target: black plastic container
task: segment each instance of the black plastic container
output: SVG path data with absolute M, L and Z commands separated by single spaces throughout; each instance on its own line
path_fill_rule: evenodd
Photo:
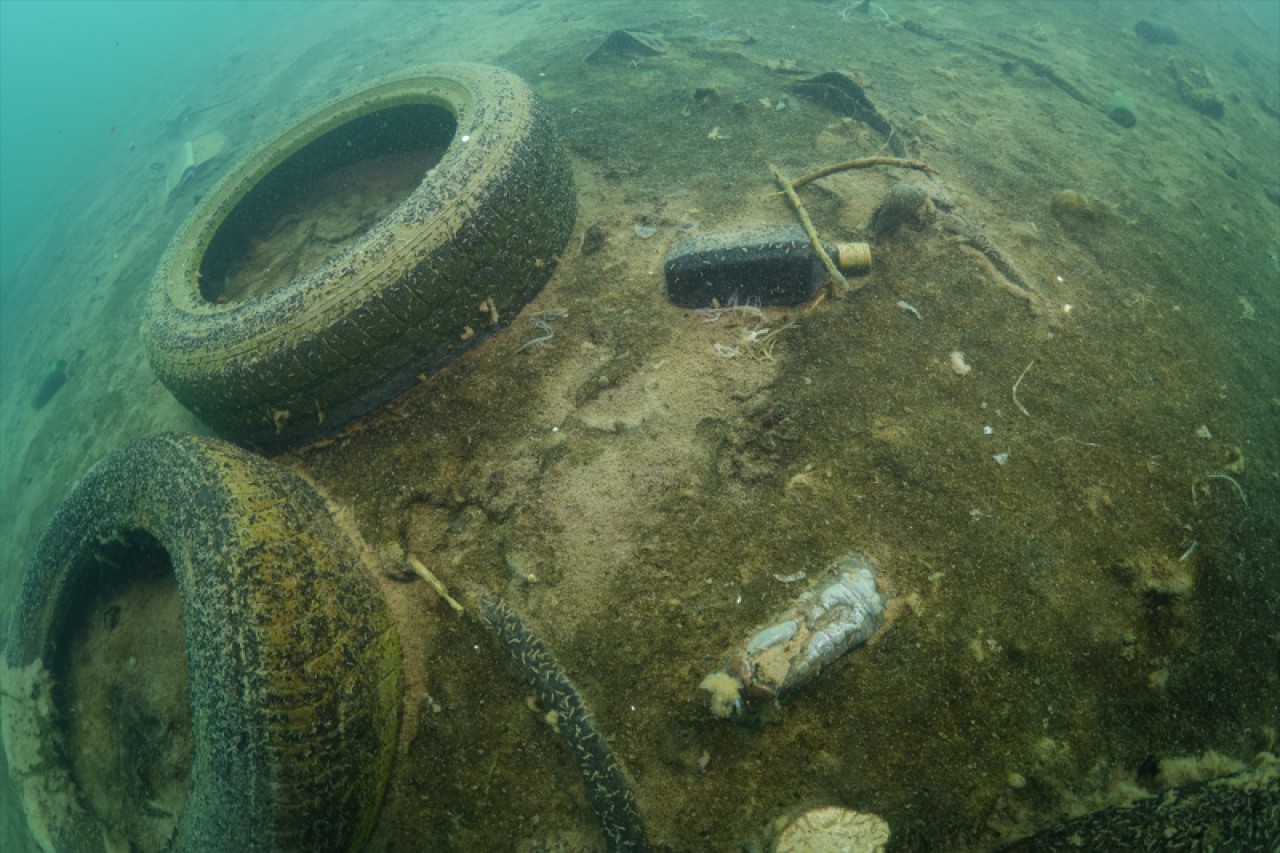
M 664 266 L 670 302 L 680 306 L 693 308 L 728 307 L 738 305 L 794 305 L 810 300 L 823 283 L 826 271 L 803 229 L 797 225 L 764 227 L 692 237 L 679 243 L 668 253 Z M 871 267 L 870 248 L 865 242 L 827 245 L 823 247 L 842 270 L 848 272 L 864 272 Z

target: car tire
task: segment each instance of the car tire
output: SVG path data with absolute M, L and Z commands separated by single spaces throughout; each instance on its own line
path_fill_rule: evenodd
M 576 200 L 570 167 L 539 98 L 515 75 L 494 67 L 460 64 L 423 67 L 338 98 L 298 122 L 231 171 L 201 202 L 170 245 L 154 277 L 143 328 L 152 369 L 179 401 L 223 437 L 267 450 L 321 436 L 363 415 L 451 361 L 511 320 L 547 282 L 574 227 Z M 285 284 L 243 300 L 227 300 L 223 289 L 235 262 L 272 229 L 272 206 L 291 188 L 358 157 L 362 145 L 371 156 L 416 145 L 443 147 L 443 156 L 396 207 L 315 267 L 302 266 Z
M 166 432 L 129 444 L 97 464 L 59 507 L 27 568 L 8 630 L 2 693 L 4 747 L 34 838 L 43 849 L 84 852 L 126 849 L 205 851 L 352 850 L 363 844 L 376 820 L 397 746 L 402 679 L 399 637 L 376 583 L 314 489 L 293 472 L 219 440 Z M 163 567 L 177 603 L 170 647 L 156 648 L 164 619 L 156 608 L 94 609 L 108 587 L 125 596 L 143 564 Z M 96 629 L 98 637 L 137 631 L 136 659 L 103 658 L 87 676 L 72 658 L 85 644 L 75 638 Z M 159 778 L 146 750 L 164 751 L 184 737 L 191 744 L 184 760 L 180 756 L 165 793 L 137 780 Z M 184 697 L 171 705 L 183 724 L 163 721 L 137 697 L 150 676 L 159 695 Z M 110 741 L 103 772 L 75 746 Z M 188 674 L 180 685 L 161 677 L 172 660 Z M 76 725 L 97 739 L 75 740 Z M 93 680 L 111 688 L 85 689 Z

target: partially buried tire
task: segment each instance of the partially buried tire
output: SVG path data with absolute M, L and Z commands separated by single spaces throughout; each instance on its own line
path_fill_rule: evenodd
M 95 465 L 58 509 L 25 575 L 9 628 L 4 660 L 3 740 L 34 839 L 46 850 L 314 851 L 358 849 L 369 835 L 383 798 L 396 746 L 402 683 L 398 634 L 375 583 L 313 489 L 291 471 L 218 440 L 169 433 L 134 442 Z
M 510 320 L 548 281 L 573 228 L 577 207 L 571 171 L 540 100 L 518 77 L 500 69 L 473 64 L 424 67 L 339 98 L 297 123 L 238 166 L 204 198 L 176 236 L 154 277 L 143 332 L 154 371 L 181 403 L 226 438 L 268 449 L 322 435 L 362 415 L 446 364 Z

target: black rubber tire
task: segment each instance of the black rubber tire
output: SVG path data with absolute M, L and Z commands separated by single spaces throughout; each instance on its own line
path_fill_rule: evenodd
M 191 773 L 168 849 L 187 851 L 352 850 L 363 845 L 376 820 L 396 749 L 402 687 L 399 638 L 379 589 L 314 489 L 290 471 L 222 441 L 167 432 L 132 443 L 97 464 L 59 507 L 26 572 L 9 628 L 5 654 L 4 743 L 33 834 L 45 849 L 82 852 L 122 848 L 118 828 L 103 825 L 74 780 L 73 761 L 66 753 L 66 708 L 59 707 L 58 656 L 69 633 L 73 603 L 110 563 L 99 556 L 103 547 L 147 536 L 167 553 L 181 598 L 190 692 Z
M 337 99 L 298 123 L 231 172 L 202 202 L 174 240 L 155 275 L 143 331 L 153 369 L 178 400 L 223 437 L 264 448 L 284 446 L 324 434 L 368 412 L 452 360 L 512 318 L 547 282 L 574 227 L 576 200 L 570 168 L 539 99 L 518 77 L 500 69 L 473 64 L 424 67 Z M 275 290 L 239 303 L 220 304 L 202 295 L 200 276 L 204 255 L 223 223 L 252 189 L 304 147 L 362 117 L 410 104 L 447 109 L 457 124 L 446 153 L 406 200 L 345 251 Z
M 1262 763 L 1233 775 L 1212 780 L 1190 782 L 1123 806 L 1113 806 L 1060 822 L 996 849 L 996 853 L 1074 853 L 1081 850 L 1112 851 L 1206 850 L 1275 852 L 1280 838 L 1280 772 L 1272 765 Z

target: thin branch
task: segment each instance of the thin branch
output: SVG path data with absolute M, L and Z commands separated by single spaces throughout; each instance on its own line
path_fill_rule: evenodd
M 792 182 L 791 187 L 797 188 L 820 178 L 844 171 L 882 166 L 886 166 L 912 169 L 934 174 L 939 174 L 937 169 L 926 163 L 919 161 L 890 157 L 878 156 L 847 161 L 822 168 L 801 177 Z
M 789 200 L 810 240 L 813 249 L 824 265 L 830 277 L 829 286 L 833 297 L 848 289 L 848 282 L 832 260 L 819 238 L 808 214 L 796 193 L 793 184 L 772 164 L 768 165 L 775 179 Z
M 1014 403 L 1024 416 L 1029 417 L 1029 413 L 1025 407 L 1019 401 L 1017 395 L 1018 386 L 1027 373 L 1034 364 L 1034 358 L 1022 372 L 1012 387 L 1012 398 Z

